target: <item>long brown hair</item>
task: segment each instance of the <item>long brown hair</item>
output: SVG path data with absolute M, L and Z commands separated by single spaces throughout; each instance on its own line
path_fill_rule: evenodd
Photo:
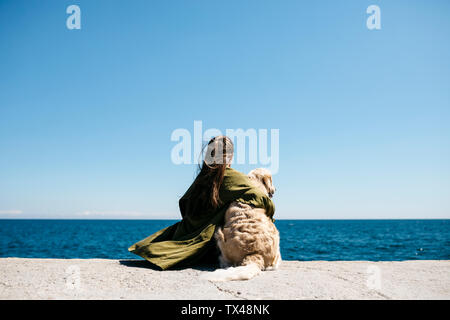
M 219 196 L 219 190 L 224 178 L 225 171 L 227 167 L 230 164 L 233 157 L 234 149 L 232 140 L 225 136 L 218 136 L 213 138 L 212 138 L 206 146 L 206 153 L 198 174 L 193 184 L 193 190 L 192 192 L 193 198 L 197 200 L 204 211 L 215 210 L 221 203 Z

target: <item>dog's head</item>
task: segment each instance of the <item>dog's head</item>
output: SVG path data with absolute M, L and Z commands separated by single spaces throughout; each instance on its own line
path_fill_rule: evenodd
M 263 168 L 259 168 L 253 170 L 249 172 L 248 177 L 252 180 L 256 182 L 263 192 L 264 192 L 270 197 L 272 197 L 276 189 L 273 185 L 271 172 L 267 169 Z

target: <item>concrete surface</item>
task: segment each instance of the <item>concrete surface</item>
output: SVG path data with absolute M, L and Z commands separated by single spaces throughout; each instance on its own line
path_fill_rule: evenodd
M 347 261 L 330 262 L 324 261 L 301 262 L 297 261 L 283 261 L 279 270 L 264 272 L 252 280 L 213 283 L 199 278 L 202 273 L 210 271 L 203 269 L 189 269 L 173 271 L 159 271 L 148 268 L 148 264 L 143 260 L 67 259 L 40 259 L 0 258 L 0 299 L 386 299 L 450 299 L 450 261 L 413 261 L 391 262 Z

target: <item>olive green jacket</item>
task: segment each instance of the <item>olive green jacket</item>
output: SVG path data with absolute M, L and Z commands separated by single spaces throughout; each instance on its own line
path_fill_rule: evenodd
M 129 251 L 142 257 L 162 269 L 191 267 L 199 263 L 215 261 L 218 254 L 213 236 L 217 227 L 223 225 L 224 214 L 231 202 L 236 201 L 249 204 L 255 207 L 265 208 L 267 216 L 272 219 L 275 210 L 274 205 L 270 198 L 259 189 L 253 185 L 246 175 L 231 168 L 227 168 L 219 192 L 221 204 L 214 212 L 198 212 L 188 212 L 193 208 L 188 204 L 191 200 L 192 185 L 180 200 L 179 205 L 183 219 L 173 225 L 161 230 L 129 247 Z

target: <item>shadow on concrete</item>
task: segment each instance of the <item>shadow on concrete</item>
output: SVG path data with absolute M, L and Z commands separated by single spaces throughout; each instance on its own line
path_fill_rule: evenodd
M 155 265 L 150 262 L 146 260 L 133 260 L 129 259 L 131 260 L 119 260 L 119 262 L 120 264 L 128 267 L 141 268 L 151 269 L 155 270 L 159 270 L 161 271 L 162 269 L 156 265 Z
M 130 259 L 128 260 L 119 260 L 120 264 L 128 267 L 152 269 L 153 270 L 162 271 L 162 269 L 158 266 L 146 260 L 134 260 Z M 220 267 L 219 266 L 218 264 L 201 264 L 186 268 L 172 268 L 168 270 L 174 270 L 193 269 L 201 271 L 213 271 Z

